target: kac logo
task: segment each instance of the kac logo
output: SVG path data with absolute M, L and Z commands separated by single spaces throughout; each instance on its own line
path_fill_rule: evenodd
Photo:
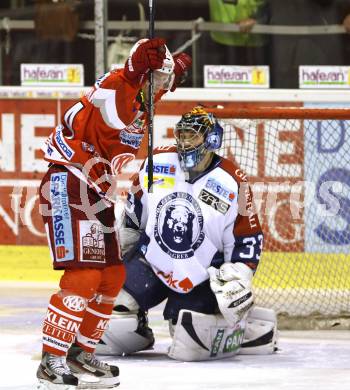
M 164 252 L 175 259 L 185 259 L 193 256 L 194 252 L 202 243 L 205 237 L 203 230 L 203 217 L 202 212 L 198 203 L 190 194 L 183 192 L 175 192 L 164 197 L 159 203 L 156 210 L 156 224 L 154 230 L 154 236 L 157 242 Z

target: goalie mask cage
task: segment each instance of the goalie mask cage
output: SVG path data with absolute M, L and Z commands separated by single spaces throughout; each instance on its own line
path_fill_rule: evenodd
M 259 305 L 275 309 L 278 315 L 280 327 L 286 329 L 349 329 L 350 321 L 350 115 L 350 109 L 330 109 L 295 107 L 259 107 L 255 103 L 254 107 L 245 107 L 234 109 L 218 109 L 212 110 L 224 128 L 223 144 L 219 154 L 234 160 L 239 167 L 246 173 L 252 189 L 256 206 L 264 233 L 264 247 L 259 266 L 254 279 L 255 302 Z

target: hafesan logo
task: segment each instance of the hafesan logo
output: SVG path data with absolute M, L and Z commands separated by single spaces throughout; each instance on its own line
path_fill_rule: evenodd
M 84 68 L 82 64 L 21 64 L 21 86 L 33 86 L 37 85 L 44 86 L 84 86 Z
M 205 87 L 228 87 L 233 86 L 239 88 L 269 88 L 269 66 L 242 66 L 220 65 L 204 65 L 204 81 Z
M 350 67 L 340 66 L 299 66 L 299 88 L 323 88 L 321 89 L 329 88 L 333 89 L 335 88 L 342 89 L 350 87 L 350 78 L 349 74 L 350 70 Z

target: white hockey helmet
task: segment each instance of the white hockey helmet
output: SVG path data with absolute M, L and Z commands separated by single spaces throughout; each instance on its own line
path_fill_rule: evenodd
M 166 45 L 164 45 L 166 51 L 164 60 L 161 68 L 155 70 L 154 73 L 155 89 L 159 89 L 170 90 L 172 87 L 175 79 L 175 75 L 174 71 L 175 65 L 174 59 Z
M 173 57 L 171 53 L 166 45 L 164 45 L 165 49 L 165 57 L 161 68 L 155 70 L 154 73 L 155 90 L 163 89 L 166 90 L 170 90 L 174 82 L 175 76 L 174 70 L 175 64 Z M 143 38 L 136 42 L 130 51 L 130 58 L 133 54 L 141 44 L 148 41 L 148 38 Z

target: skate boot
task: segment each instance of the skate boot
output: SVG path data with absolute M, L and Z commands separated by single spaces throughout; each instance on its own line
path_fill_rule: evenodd
M 71 371 L 67 365 L 65 356 L 59 356 L 44 352 L 42 358 L 42 360 L 37 371 L 37 376 L 39 383 L 37 389 L 44 390 L 71 390 L 75 389 L 78 384 L 78 378 L 73 375 Z
M 67 363 L 72 372 L 79 377 L 79 389 L 100 389 L 113 388 L 119 385 L 119 368 L 100 361 L 95 356 L 93 353 L 89 353 L 85 351 L 77 344 L 73 344 L 68 351 L 67 359 Z

